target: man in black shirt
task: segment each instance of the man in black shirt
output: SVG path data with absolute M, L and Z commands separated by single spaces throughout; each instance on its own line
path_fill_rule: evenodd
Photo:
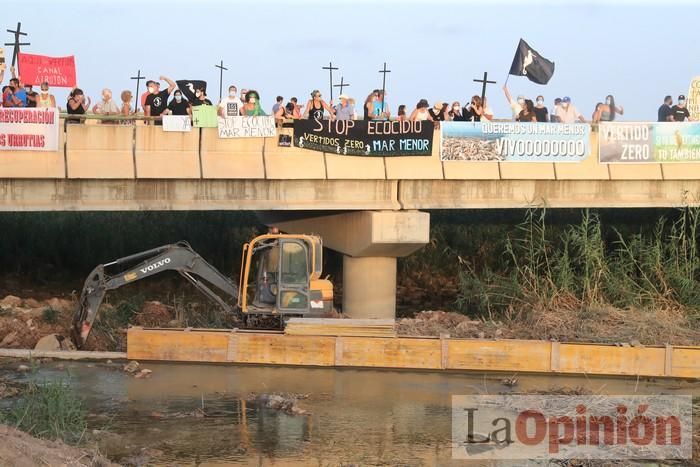
M 685 105 L 686 103 L 686 99 L 684 95 L 680 95 L 678 98 L 678 104 L 672 107 L 673 121 L 679 122 L 683 122 L 690 119 L 690 115 L 688 110 Z
M 189 101 L 183 98 L 182 93 L 178 88 L 174 93 L 174 97 L 168 105 L 166 109 L 163 114 L 169 114 L 179 116 L 191 116 L 191 111 Z
M 149 93 L 150 93 L 146 99 L 144 107 L 144 116 L 159 117 L 167 107 L 168 98 L 177 86 L 175 82 L 164 76 L 160 76 L 160 78 L 168 83 L 168 89 L 160 92 L 160 83 L 155 81 L 150 80 L 146 83 Z M 156 120 L 155 125 L 162 125 L 162 120 Z
M 192 106 L 207 105 L 213 105 L 211 101 L 207 98 L 205 89 L 203 88 L 196 88 L 195 93 L 196 99 L 192 102 Z
M 659 107 L 658 112 L 658 122 L 664 122 L 673 121 L 673 112 L 671 107 L 672 103 L 672 97 L 669 95 L 665 96 L 663 104 Z

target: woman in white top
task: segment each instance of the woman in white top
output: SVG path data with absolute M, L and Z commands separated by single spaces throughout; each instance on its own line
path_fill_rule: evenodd
M 409 118 L 410 121 L 424 121 L 428 120 L 432 121 L 433 119 L 429 112 L 429 105 L 427 99 L 421 99 L 416 106 L 416 108 L 411 114 Z

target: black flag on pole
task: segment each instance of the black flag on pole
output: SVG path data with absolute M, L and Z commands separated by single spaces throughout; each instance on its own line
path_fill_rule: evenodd
M 196 99 L 195 90 L 198 89 L 204 89 L 206 93 L 207 81 L 199 80 L 177 80 L 176 82 L 178 87 L 184 96 L 191 102 Z
M 521 38 L 513 60 L 509 74 L 521 76 L 526 76 L 530 81 L 543 85 L 548 83 L 554 73 L 555 63 L 541 56 L 538 52 L 533 49 Z

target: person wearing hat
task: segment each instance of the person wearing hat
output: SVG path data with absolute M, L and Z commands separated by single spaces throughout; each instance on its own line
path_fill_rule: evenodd
M 304 112 L 304 118 L 311 118 L 317 120 L 323 120 L 324 116 L 324 109 L 329 113 L 331 119 L 334 119 L 334 109 L 326 103 L 322 98 L 320 90 L 313 90 L 311 93 L 311 99 L 307 102 L 306 109 Z
M 686 106 L 686 95 L 679 95 L 678 98 L 677 104 L 672 107 L 672 111 L 673 121 L 679 122 L 690 121 L 690 114 Z
M 160 117 L 163 112 L 167 107 L 168 100 L 170 93 L 172 93 L 177 86 L 175 82 L 164 76 L 160 76 L 160 79 L 166 81 L 168 85 L 167 90 L 160 91 L 160 83 L 149 79 L 146 83 L 149 94 L 144 105 L 144 115 L 152 117 Z M 155 123 L 157 125 L 162 125 L 162 120 L 158 119 Z
M 349 97 L 345 94 L 341 94 L 339 97 L 340 102 L 335 108 L 335 118 L 338 120 L 352 120 L 355 112 L 354 107 L 349 102 Z
M 567 96 L 562 99 L 561 104 L 557 107 L 556 111 L 556 115 L 560 123 L 575 123 L 578 121 L 585 123 L 586 121 L 583 116 L 571 102 L 571 98 Z

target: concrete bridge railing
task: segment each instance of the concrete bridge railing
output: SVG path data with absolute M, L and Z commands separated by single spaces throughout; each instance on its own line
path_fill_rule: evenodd
M 189 133 L 163 132 L 161 127 L 138 125 L 76 124 L 65 126 L 58 152 L 0 151 L 0 210 L 138 209 L 414 209 L 518 207 L 544 203 L 550 206 L 671 206 L 695 202 L 695 194 L 700 193 L 700 163 L 649 163 L 599 164 L 597 132 L 591 132 L 591 155 L 581 163 L 474 162 L 440 160 L 440 132 L 435 132 L 432 156 L 386 157 L 341 156 L 291 147 L 278 147 L 278 138 L 220 139 L 214 128 L 196 129 Z M 280 132 L 290 134 L 292 130 L 284 127 Z

